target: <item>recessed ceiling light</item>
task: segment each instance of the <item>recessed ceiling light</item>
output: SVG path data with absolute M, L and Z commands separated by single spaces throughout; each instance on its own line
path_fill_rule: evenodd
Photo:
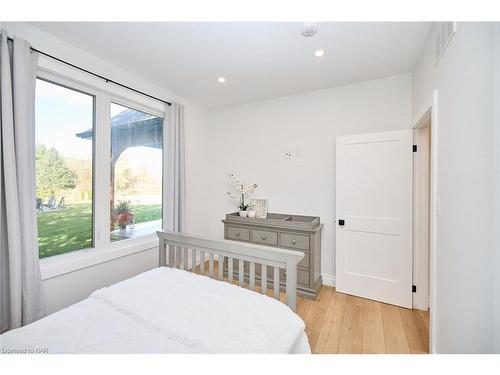
M 217 81 L 220 83 L 224 83 L 226 82 L 226 78 L 224 77 L 218 77 Z
M 321 49 L 317 50 L 314 53 L 315 56 L 318 57 L 322 57 L 325 53 L 325 51 Z

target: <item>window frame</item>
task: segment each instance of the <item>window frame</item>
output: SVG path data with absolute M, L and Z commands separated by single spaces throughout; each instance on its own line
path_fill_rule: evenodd
M 38 65 L 37 78 L 58 85 L 93 96 L 94 100 L 94 121 L 93 154 L 93 247 L 73 251 L 40 259 L 41 272 L 43 280 L 143 251 L 157 249 L 158 245 L 158 240 L 155 233 L 121 241 L 111 242 L 109 230 L 109 193 L 110 171 L 111 139 L 111 124 L 110 107 L 111 103 L 115 103 L 160 117 L 165 118 L 166 114 L 165 105 L 147 97 L 108 83 L 68 66 L 40 56 Z M 168 164 L 165 159 L 167 154 L 165 138 L 166 132 L 164 127 L 162 172 L 164 181 L 167 174 Z M 162 217 L 166 216 L 165 191 L 162 187 Z
M 95 185 L 96 150 L 96 146 L 95 137 L 92 140 L 92 205 L 91 232 L 91 247 L 73 250 L 66 253 L 58 254 L 39 259 L 42 261 L 49 258 L 56 257 L 75 252 L 88 249 L 95 249 L 96 234 L 95 227 L 95 202 L 94 195 L 96 186 Z M 76 84 L 71 86 L 66 84 L 66 82 L 60 83 L 52 79 L 53 77 L 49 77 L 37 75 L 36 79 L 70 90 L 92 97 L 93 112 L 92 115 L 92 127 L 93 133 L 96 129 L 96 94 L 89 92 L 84 86 Z M 36 133 L 36 122 L 35 124 L 35 135 Z

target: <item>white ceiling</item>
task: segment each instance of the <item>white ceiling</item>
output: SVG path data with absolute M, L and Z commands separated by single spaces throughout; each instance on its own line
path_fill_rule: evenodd
M 269 23 L 176 23 L 110 22 L 99 23 L 49 22 L 38 22 L 32 24 L 55 36 L 176 93 L 209 108 L 230 106 L 398 74 L 411 72 L 431 26 L 429 22 L 413 23 L 339 23 L 318 23 L 318 34 L 307 39 L 301 35 L 302 23 L 279 22 Z M 314 51 L 321 48 L 327 52 L 320 58 L 314 56 Z M 219 76 L 227 77 L 227 81 L 224 85 L 216 82 Z

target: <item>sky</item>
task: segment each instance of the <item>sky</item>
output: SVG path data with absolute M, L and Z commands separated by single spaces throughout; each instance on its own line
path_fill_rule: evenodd
M 80 139 L 76 134 L 92 128 L 93 124 L 93 97 L 89 95 L 41 80 L 37 78 L 36 89 L 35 124 L 36 134 L 36 142 L 57 149 L 59 153 L 67 157 L 86 159 L 92 159 L 92 141 L 88 139 Z M 153 176 L 161 176 L 161 150 L 145 147 L 134 147 L 121 154 L 128 159 L 129 168 L 133 171 L 139 171 L 142 167 Z M 128 108 L 112 103 L 110 110 L 112 116 Z
M 92 158 L 92 141 L 79 138 L 75 135 L 93 127 L 93 97 L 88 95 L 56 85 L 38 79 L 36 85 L 35 125 L 36 135 L 36 143 L 41 143 L 47 146 L 56 148 L 64 156 L 86 159 Z

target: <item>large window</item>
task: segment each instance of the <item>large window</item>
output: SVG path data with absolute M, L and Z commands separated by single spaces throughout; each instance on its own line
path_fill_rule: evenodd
M 86 248 L 93 247 L 93 143 L 78 137 L 81 130 L 93 129 L 94 115 L 94 97 L 90 95 L 38 79 L 36 83 L 36 111 L 35 116 L 36 128 L 36 196 L 39 248 L 39 254 L 41 258 Z
M 36 200 L 40 258 L 81 250 L 122 250 L 121 241 L 132 239 L 127 249 L 140 248 L 144 242 L 153 239 L 156 231 L 162 228 L 163 204 L 164 147 L 163 138 L 164 106 L 146 97 L 113 87 L 100 81 L 83 82 L 41 69 L 36 85 L 35 120 L 36 154 Z
M 146 235 L 161 229 L 162 207 L 162 180 L 163 119 L 147 113 L 113 103 L 111 103 L 111 145 L 110 216 L 111 240 L 114 241 Z

